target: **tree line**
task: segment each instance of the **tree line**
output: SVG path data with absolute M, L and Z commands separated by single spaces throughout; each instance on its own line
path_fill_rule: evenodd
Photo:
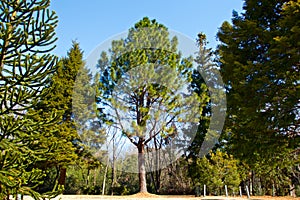
M 58 21 L 56 14 L 49 9 L 50 0 L 21 0 L 15 1 L 3 0 L 0 5 L 1 32 L 0 53 L 0 199 L 8 199 L 10 195 L 29 195 L 37 199 L 54 197 L 60 194 L 110 194 L 121 195 L 145 192 L 160 194 L 193 194 L 206 184 L 208 194 L 224 194 L 224 184 L 231 194 L 238 194 L 239 185 L 244 190 L 248 187 L 252 195 L 300 195 L 299 134 L 300 105 L 299 98 L 299 15 L 300 2 L 296 0 L 267 0 L 261 1 L 245 0 L 242 14 L 233 12 L 232 22 L 223 22 L 217 34 L 219 44 L 215 50 L 207 47 L 208 42 L 204 33 L 199 33 L 195 42 L 199 51 L 189 57 L 183 57 L 178 48 L 178 39 L 169 35 L 168 28 L 154 20 L 145 17 L 131 27 L 126 38 L 112 42 L 110 51 L 100 53 L 96 74 L 86 68 L 79 42 L 75 41 L 65 57 L 59 59 L 50 52 L 55 48 L 55 31 Z M 213 118 L 216 111 L 227 114 L 223 131 L 212 130 L 209 125 L 221 123 L 222 119 Z M 121 145 L 124 140 L 134 147 L 137 156 L 121 152 L 127 150 Z M 220 106 L 222 97 L 227 99 L 226 110 Z M 221 84 L 214 72 L 220 73 L 223 80 Z M 210 74 L 208 81 L 204 74 Z

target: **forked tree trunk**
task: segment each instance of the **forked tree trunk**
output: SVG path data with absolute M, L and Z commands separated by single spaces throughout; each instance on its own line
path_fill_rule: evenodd
M 290 184 L 290 196 L 295 197 L 296 197 L 295 186 L 294 184 Z
M 138 147 L 137 145 L 138 151 L 138 162 L 139 178 L 139 184 L 140 192 L 146 193 L 147 191 L 146 181 L 146 177 L 145 160 L 144 144 L 143 142 L 139 142 Z

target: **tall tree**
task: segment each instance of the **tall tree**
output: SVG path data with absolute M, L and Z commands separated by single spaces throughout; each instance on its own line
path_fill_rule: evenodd
M 104 52 L 99 62 L 102 75 L 100 79 L 99 90 L 99 108 L 102 112 L 102 117 L 111 125 L 118 129 L 138 150 L 138 167 L 140 192 L 147 192 L 146 181 L 145 156 L 145 147 L 150 146 L 154 144 L 154 140 L 160 137 L 164 138 L 166 142 L 164 147 L 172 143 L 174 137 L 185 135 L 180 131 L 180 127 L 191 125 L 201 113 L 200 106 L 200 98 L 189 89 L 191 88 L 183 88 L 191 82 L 192 63 L 190 59 L 181 59 L 181 55 L 177 51 L 177 38 L 170 39 L 168 30 L 165 26 L 145 17 L 130 29 L 127 38 L 112 42 L 109 58 Z M 170 154 L 169 159 L 174 158 L 174 152 Z M 165 154 L 168 152 L 166 148 Z
M 199 49 L 196 55 L 195 61 L 197 64 L 197 69 L 194 70 L 192 76 L 192 87 L 199 97 L 206 98 L 206 102 L 203 106 L 203 111 L 201 116 L 199 120 L 199 125 L 197 129 L 197 133 L 194 139 L 189 148 L 189 153 L 188 157 L 192 158 L 196 158 L 203 155 L 207 154 L 210 149 L 203 149 L 202 145 L 205 139 L 209 126 L 212 114 L 211 103 L 209 93 L 213 88 L 211 86 L 210 91 L 207 86 L 204 78 L 208 78 L 207 76 L 205 77 L 202 76 L 206 70 L 206 73 L 213 72 L 213 68 L 216 67 L 216 63 L 213 62 L 213 53 L 212 49 L 207 47 L 208 42 L 204 33 L 198 33 L 198 37 L 196 42 Z M 213 81 L 216 83 L 218 81 Z
M 52 146 L 43 146 L 39 149 L 32 149 L 31 146 L 35 144 L 39 139 L 42 133 L 38 131 L 40 127 L 51 126 L 52 121 L 55 120 L 55 113 L 45 120 L 36 122 L 33 115 L 28 114 L 28 110 L 36 106 L 40 99 L 44 97 L 47 93 L 42 89 L 48 82 L 48 76 L 53 72 L 57 59 L 49 53 L 54 47 L 54 43 L 56 40 L 54 30 L 57 24 L 57 18 L 54 12 L 48 9 L 50 2 L 49 0 L 39 0 L 35 1 L 19 0 L 15 1 L 3 0 L 0 5 L 0 17 L 1 23 L 0 27 L 1 31 L 0 38 L 0 94 L 1 98 L 0 103 L 0 147 L 1 151 L 0 162 L 0 198 L 4 199 L 5 196 L 18 193 L 31 195 L 38 199 L 38 194 L 34 190 L 42 179 L 43 175 L 42 171 L 34 165 L 44 159 L 43 154 L 49 150 Z
M 297 160 L 294 152 L 299 146 L 299 72 L 299 43 L 295 42 L 299 40 L 299 1 L 278 0 L 274 1 L 270 0 L 262 1 L 246 0 L 244 6 L 245 12 L 240 16 L 234 11 L 232 23 L 224 22 L 218 34 L 221 43 L 218 48 L 220 59 L 221 74 L 227 87 L 228 99 L 228 110 L 227 125 L 228 147 L 234 155 L 247 163 L 257 175 L 274 184 L 286 183 L 281 175 L 289 176 L 289 171 Z
M 48 157 L 46 161 L 40 163 L 40 167 L 46 169 L 56 168 L 57 172 L 56 181 L 58 185 L 64 185 L 66 173 L 66 165 L 72 164 L 78 157 L 75 153 L 76 148 L 73 142 L 80 139 L 75 128 L 74 122 L 71 118 L 72 112 L 72 100 L 73 88 L 76 76 L 80 68 L 83 67 L 82 54 L 81 50 L 79 48 L 79 44 L 74 42 L 72 47 L 68 53 L 67 57 L 60 60 L 57 65 L 56 71 L 51 77 L 51 82 L 47 85 L 46 85 L 44 90 L 48 91 L 46 96 L 42 98 L 35 108 L 32 111 L 34 114 L 35 110 L 42 110 L 42 112 L 35 114 L 36 121 L 41 121 L 41 120 L 49 117 L 54 110 L 59 115 L 51 127 L 48 127 L 44 129 L 41 128 L 41 132 L 48 133 L 49 138 L 45 141 L 43 141 L 45 146 L 53 144 L 56 144 L 56 148 L 49 152 L 51 156 Z M 40 144 L 38 144 L 34 147 L 39 148 Z
M 57 69 L 51 80 L 49 87 L 50 92 L 48 94 L 43 100 L 39 106 L 43 109 L 43 117 L 49 115 L 49 111 L 56 110 L 60 113 L 60 118 L 56 120 L 56 124 L 46 131 L 54 133 L 56 146 L 60 147 L 56 149 L 55 155 L 62 154 L 54 160 L 49 159 L 47 166 L 50 166 L 50 162 L 54 161 L 53 165 L 59 168 L 59 176 L 58 185 L 65 185 L 67 166 L 74 164 L 77 159 L 84 161 L 84 160 L 91 165 L 98 163 L 93 159 L 92 152 L 100 149 L 100 146 L 103 142 L 103 138 L 100 133 L 99 123 L 94 121 L 96 116 L 95 112 L 95 89 L 92 84 L 93 76 L 85 66 L 83 59 L 83 53 L 78 42 L 73 42 L 72 46 L 68 52 L 66 57 L 62 58 L 58 65 Z

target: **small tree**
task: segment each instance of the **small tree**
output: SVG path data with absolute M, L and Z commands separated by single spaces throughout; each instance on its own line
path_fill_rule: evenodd
M 205 157 L 196 159 L 196 165 L 192 165 L 192 169 L 190 169 L 190 174 L 191 178 L 193 178 L 196 185 L 207 185 L 210 192 L 220 193 L 221 188 L 225 185 L 230 189 L 237 191 L 238 186 L 241 182 L 241 175 L 238 169 L 238 161 L 231 156 L 225 153 L 218 150 L 214 153 L 211 152 L 208 156 L 209 158 Z

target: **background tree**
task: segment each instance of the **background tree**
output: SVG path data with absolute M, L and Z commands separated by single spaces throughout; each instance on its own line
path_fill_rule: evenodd
M 57 24 L 57 18 L 54 12 L 48 9 L 50 1 L 46 0 L 34 1 L 19 0 L 17 1 L 1 1 L 0 10 L 1 29 L 0 40 L 0 100 L 0 147 L 1 151 L 0 162 L 0 198 L 4 199 L 8 194 L 28 194 L 37 198 L 39 195 L 34 190 L 41 182 L 43 175 L 42 170 L 36 167 L 36 163 L 45 159 L 43 155 L 53 146 L 42 146 L 38 149 L 30 148 L 40 141 L 41 132 L 39 131 L 40 127 L 49 127 L 55 119 L 55 113 L 48 118 L 38 122 L 34 119 L 34 115 L 28 114 L 28 109 L 33 108 L 47 93 L 42 89 L 49 81 L 48 77 L 54 71 L 57 59 L 49 53 L 55 46 L 53 45 L 56 39 L 54 30 Z
M 276 185 L 277 189 L 282 188 L 289 184 L 284 177 L 291 176 L 291 170 L 300 159 L 294 154 L 299 145 L 299 45 L 296 41 L 300 39 L 297 31 L 299 27 L 299 2 L 282 0 L 274 1 L 260 1 L 246 0 L 244 6 L 244 13 L 240 16 L 234 11 L 232 23 L 224 22 L 218 34 L 221 44 L 218 49 L 220 57 L 221 72 L 227 88 L 228 98 L 228 111 L 227 124 L 228 148 L 232 154 L 245 162 L 252 170 L 252 184 L 255 176 L 266 180 L 264 187 L 269 188 L 272 184 Z
M 168 167 L 164 168 L 161 171 L 160 186 L 159 194 L 170 195 L 175 195 L 192 194 L 193 192 L 193 183 L 191 179 L 188 175 L 189 168 L 190 168 L 187 161 L 184 156 L 169 165 Z
M 225 116 L 225 106 L 223 106 L 225 97 L 224 91 L 224 87 L 218 75 L 219 73 L 216 60 L 215 53 L 212 49 L 207 47 L 208 42 L 204 33 L 199 33 L 197 39 L 198 52 L 196 52 L 195 61 L 198 67 L 193 71 L 192 88 L 202 99 L 206 98 L 206 101 L 204 105 L 202 114 L 199 119 L 199 124 L 197 129 L 197 133 L 189 148 L 188 154 L 186 157 L 189 166 L 188 171 L 188 176 L 191 177 L 196 194 L 201 184 L 203 188 L 204 184 L 211 188 L 213 192 L 219 193 L 220 188 L 224 185 L 223 174 L 220 179 L 219 171 L 224 169 L 221 165 L 219 170 L 215 164 L 211 164 L 207 158 L 208 154 L 213 155 L 211 149 L 215 151 L 222 146 L 222 138 L 218 141 L 219 137 L 222 133 L 210 130 L 214 125 L 222 123 L 221 119 L 212 117 L 214 111 L 214 115 Z M 223 155 L 224 159 L 226 159 Z
M 79 163 L 87 168 L 87 175 L 85 185 L 89 187 L 89 174 L 91 170 L 99 166 L 99 161 L 96 160 L 95 155 L 103 142 L 103 138 L 99 127 L 99 123 L 94 121 L 95 113 L 92 112 L 95 110 L 95 89 L 92 84 L 93 77 L 87 68 L 85 68 L 85 64 L 83 60 L 83 53 L 80 48 L 78 42 L 73 42 L 72 46 L 68 52 L 66 57 L 62 58 L 58 64 L 57 69 L 51 79 L 51 83 L 49 86 L 50 93 L 39 103 L 40 108 L 43 108 L 43 115 L 40 117 L 46 117 L 49 115 L 49 111 L 56 110 L 60 115 L 55 124 L 47 130 L 43 131 L 52 133 L 55 141 L 48 141 L 51 143 L 55 143 L 57 147 L 52 153 L 52 157 L 47 159 L 46 164 L 47 167 L 55 167 L 58 171 L 58 184 L 65 186 L 66 172 L 68 166 L 74 165 Z
M 189 59 L 181 59 L 179 54 L 176 49 L 177 43 L 176 37 L 170 40 L 167 28 L 153 20 L 145 18 L 134 25 L 129 31 L 127 38 L 117 41 L 112 42 L 109 58 L 103 54 L 99 63 L 101 71 L 99 104 L 103 113 L 102 117 L 112 125 L 116 127 L 138 149 L 138 160 L 139 182 L 140 192 L 147 192 L 146 181 L 145 156 L 145 146 L 154 145 L 153 140 L 159 137 L 163 137 L 172 141 L 172 136 L 176 135 L 177 126 L 181 123 L 185 123 L 194 122 L 195 117 L 201 113 L 199 108 L 200 100 L 196 95 L 192 94 L 184 98 L 179 92 L 185 84 L 191 81 L 191 65 Z M 193 105 L 197 109 L 190 109 Z
M 196 185 L 203 187 L 203 185 L 207 185 L 207 190 L 208 188 L 209 193 L 212 193 L 216 195 L 220 195 L 224 185 L 227 185 L 229 190 L 233 192 L 237 193 L 241 180 L 242 176 L 239 171 L 238 165 L 238 161 L 231 156 L 224 152 L 217 150 L 215 153 L 211 152 L 207 157 L 197 158 L 196 165 L 192 165 L 192 171 L 194 172 L 191 176 Z
M 198 156 L 203 156 L 204 152 L 209 153 L 206 149 L 205 151 L 202 146 L 208 131 L 211 118 L 211 103 L 209 91 L 204 78 L 201 73 L 205 71 L 207 72 L 212 71 L 215 66 L 216 68 L 216 63 L 213 62 L 213 52 L 211 48 L 207 48 L 208 41 L 206 39 L 206 35 L 203 33 L 199 33 L 197 39 L 196 43 L 199 49 L 196 53 L 196 57 L 194 60 L 197 64 L 197 68 L 193 71 L 192 78 L 192 87 L 195 92 L 200 98 L 207 99 L 203 107 L 202 115 L 199 119 L 199 124 L 196 135 L 194 139 L 189 148 L 189 153 L 186 157 L 194 159 L 200 157 Z M 214 88 L 210 88 L 211 91 Z

